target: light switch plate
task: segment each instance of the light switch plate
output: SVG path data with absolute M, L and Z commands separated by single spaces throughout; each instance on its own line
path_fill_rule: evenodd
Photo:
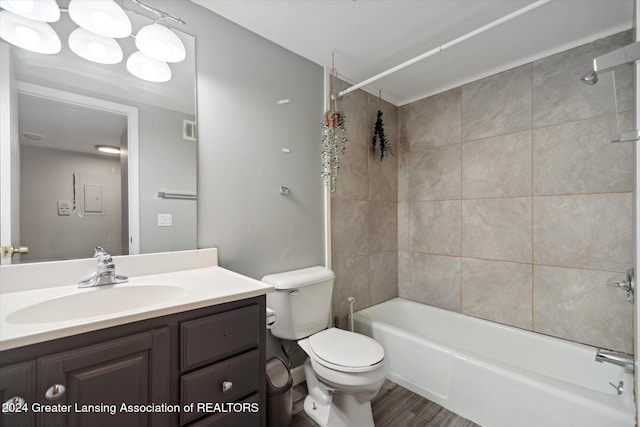
M 58 215 L 61 216 L 70 216 L 71 212 L 71 205 L 70 201 L 60 200 L 57 201 L 57 205 Z
M 167 227 L 172 226 L 172 214 L 158 214 L 158 226 L 163 227 Z

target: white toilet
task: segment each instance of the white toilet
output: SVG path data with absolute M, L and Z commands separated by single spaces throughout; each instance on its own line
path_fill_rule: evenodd
M 262 281 L 275 287 L 276 291 L 267 295 L 267 306 L 276 312 L 277 318 L 271 329 L 273 336 L 288 340 L 299 340 L 298 344 L 308 355 L 304 368 L 309 393 L 304 402 L 304 410 L 319 426 L 338 427 L 363 427 L 374 426 L 370 402 L 377 394 L 385 380 L 384 348 L 368 336 L 335 328 L 326 329 L 330 323 L 332 290 L 335 276 L 333 272 L 323 267 L 312 267 L 304 269 L 263 276 Z

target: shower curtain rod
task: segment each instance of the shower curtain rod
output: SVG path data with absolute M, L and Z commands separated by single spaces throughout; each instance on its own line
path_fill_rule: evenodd
M 551 1 L 552 0 L 538 0 L 538 1 L 494 21 L 468 33 L 453 40 L 415 57 L 350 87 L 339 92 L 337 97 L 341 97 L 351 92 L 369 84 L 427 58 L 441 52 L 446 49 L 510 20 L 537 8 Z

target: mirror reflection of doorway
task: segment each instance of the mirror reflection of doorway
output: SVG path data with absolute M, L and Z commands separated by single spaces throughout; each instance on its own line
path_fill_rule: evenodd
M 20 234 L 22 243 L 29 247 L 29 253 L 22 255 L 21 262 L 47 261 L 90 257 L 95 246 L 100 245 L 113 255 L 129 254 L 128 183 L 127 149 L 128 145 L 128 115 L 71 102 L 18 92 L 18 107 L 20 150 Z M 97 150 L 98 145 L 121 148 L 123 154 L 102 152 Z
M 84 105 L 87 96 L 103 102 L 97 109 L 127 114 L 129 138 L 128 171 L 128 236 L 122 238 L 123 242 L 128 240 L 128 253 L 133 254 L 192 249 L 197 248 L 197 201 L 169 201 L 157 198 L 158 191 L 174 191 L 196 194 L 197 187 L 196 164 L 197 141 L 183 137 L 184 120 L 196 122 L 196 79 L 195 37 L 173 29 L 186 48 L 187 56 L 184 61 L 171 64 L 172 78 L 169 82 L 155 83 L 141 80 L 126 71 L 126 60 L 118 64 L 105 65 L 88 61 L 72 52 L 64 42 L 60 54 L 44 55 L 16 47 L 0 41 L 0 173 L 0 246 L 4 251 L 30 246 L 20 236 L 20 205 L 19 176 L 18 93 L 30 93 L 41 97 L 59 99 L 57 92 L 63 91 L 76 96 L 71 103 Z M 67 40 L 77 26 L 66 14 L 62 14 L 61 20 L 49 24 L 62 40 Z M 154 21 L 147 14 L 143 15 L 133 10 L 126 10 L 135 32 Z M 118 39 L 126 59 L 137 50 L 134 37 Z M 22 258 L 29 259 L 26 254 L 16 253 L 12 256 L 0 256 L 0 265 L 20 263 Z M 174 220 L 172 226 L 158 229 L 157 215 L 172 213 Z M 47 93 L 35 93 L 30 89 L 36 86 L 47 88 Z M 92 257 L 93 251 L 81 253 L 80 258 Z M 144 151 L 144 156 L 138 156 L 139 151 Z M 145 195 L 140 199 L 140 191 Z

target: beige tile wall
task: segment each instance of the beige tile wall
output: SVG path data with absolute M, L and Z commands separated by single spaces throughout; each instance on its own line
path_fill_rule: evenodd
M 377 259 L 398 250 L 398 295 L 409 299 L 530 330 L 619 351 L 632 352 L 632 308 L 621 289 L 605 286 L 610 280 L 622 280 L 625 270 L 632 266 L 632 167 L 631 144 L 609 144 L 608 114 L 613 101 L 611 81 L 604 76 L 596 86 L 583 85 L 578 78 L 590 69 L 592 58 L 632 42 L 628 31 L 530 63 L 399 108 L 399 121 L 397 213 L 397 248 L 391 242 L 392 234 L 372 238 L 372 228 L 380 229 L 383 219 L 372 227 L 372 215 L 378 215 L 396 200 L 391 194 L 382 198 L 383 207 L 372 208 L 373 195 L 349 189 L 363 183 L 346 184 L 335 200 L 335 218 L 345 223 L 335 225 L 334 264 L 355 280 L 350 286 L 368 296 L 370 304 L 395 294 L 379 281 L 375 268 L 394 268 Z M 633 109 L 631 66 L 616 73 L 617 105 L 624 123 Z M 358 176 L 372 175 L 372 159 L 361 150 Z M 355 268 L 359 258 L 370 266 Z
M 331 200 L 331 210 L 332 268 L 336 275 L 333 297 L 334 316 L 338 316 L 341 327 L 346 328 L 349 309 L 347 298 L 352 295 L 355 299 L 354 309 L 358 310 L 396 297 L 398 292 L 398 152 L 397 107 L 385 102 L 382 105 L 384 128 L 393 154 L 380 161 L 378 150 L 375 155 L 371 153 L 370 147 L 380 99 L 361 90 L 357 90 L 342 98 L 337 107 L 346 114 L 346 123 L 349 140 L 346 152 L 341 158 L 341 166 L 337 181 L 337 189 Z M 347 87 L 346 83 L 340 82 L 340 89 Z

